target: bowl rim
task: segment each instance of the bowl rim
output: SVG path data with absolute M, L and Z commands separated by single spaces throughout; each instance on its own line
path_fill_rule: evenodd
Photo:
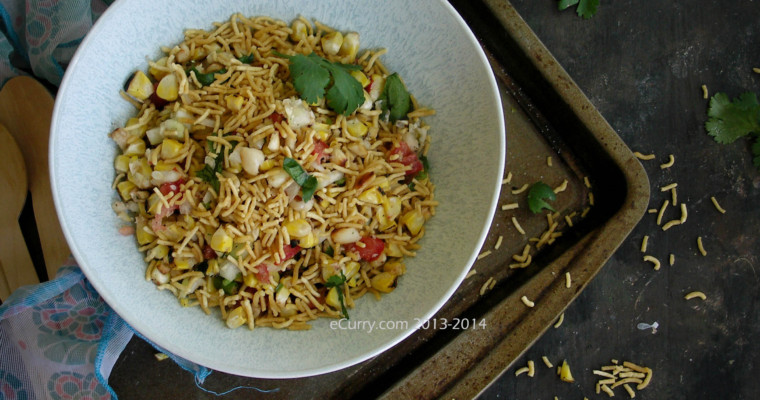
M 358 355 L 340 362 L 302 370 L 281 372 L 258 371 L 252 375 L 249 369 L 233 365 L 221 363 L 211 357 L 202 359 L 166 342 L 155 340 L 142 333 L 143 324 L 122 306 L 119 300 L 111 296 L 98 279 L 91 276 L 94 271 L 77 261 L 83 273 L 110 308 L 125 321 L 138 336 L 161 350 L 166 349 L 174 355 L 214 370 L 237 375 L 267 379 L 296 378 L 319 375 L 336 371 L 361 363 L 386 351 L 412 335 L 425 322 L 441 309 L 461 284 L 469 270 L 476 261 L 480 249 L 484 243 L 495 215 L 501 189 L 501 179 L 494 183 L 484 226 L 481 229 L 475 246 L 458 276 L 438 301 L 407 329 L 399 332 L 390 340 Z M 57 160 L 55 143 L 60 124 L 61 104 L 57 100 L 54 106 L 50 129 L 49 158 L 48 167 L 50 172 L 51 188 L 56 211 L 65 237 L 76 260 L 85 260 L 75 241 L 62 207 L 61 190 L 57 182 L 55 165 Z M 479 60 L 490 72 L 487 76 L 489 91 L 483 95 L 490 95 L 499 110 L 503 109 L 501 98 L 497 83 L 489 62 L 476 36 L 452 5 L 445 0 L 437 0 L 434 4 L 441 6 L 457 22 L 469 43 L 476 49 Z M 59 88 L 59 93 L 66 93 L 71 81 L 72 72 L 80 63 L 81 55 L 91 42 L 104 28 L 112 15 L 117 13 L 127 2 L 116 2 L 109 6 L 92 27 L 80 44 L 67 68 Z M 500 171 L 504 171 L 506 156 L 506 131 L 503 114 L 499 111 L 497 124 L 499 128 L 498 142 L 500 147 L 497 162 Z

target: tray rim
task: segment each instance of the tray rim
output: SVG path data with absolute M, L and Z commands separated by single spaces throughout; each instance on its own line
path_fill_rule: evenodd
M 650 194 L 649 181 L 645 170 L 633 153 L 518 13 L 508 0 L 482 0 L 488 7 L 538 70 L 607 153 L 624 176 L 627 193 L 619 209 L 600 226 L 592 230 L 533 277 L 530 282 L 544 283 L 537 295 L 546 300 L 541 309 L 524 313 L 510 333 L 500 339 L 485 357 L 478 360 L 475 353 L 466 351 L 473 338 L 467 335 L 485 334 L 483 330 L 465 331 L 388 389 L 380 398 L 426 398 L 432 396 L 446 398 L 474 398 L 485 390 L 537 341 L 599 272 L 645 214 Z M 496 318 L 495 313 L 506 308 L 523 306 L 517 291 L 501 301 L 482 317 L 487 321 Z M 556 290 L 560 286 L 556 279 L 559 271 L 573 271 L 582 283 L 571 290 Z M 429 393 L 420 382 L 436 382 L 436 389 L 447 388 L 444 393 Z M 472 366 L 461 375 L 450 363 L 468 363 Z M 516 335 L 520 327 L 533 327 L 532 335 Z M 443 369 L 449 371 L 441 376 Z M 597 263 L 587 263 L 595 259 Z

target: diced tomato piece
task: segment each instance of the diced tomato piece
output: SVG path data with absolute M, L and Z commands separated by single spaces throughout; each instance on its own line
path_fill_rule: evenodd
M 403 163 L 406 166 L 412 166 L 405 174 L 407 176 L 414 176 L 425 168 L 415 152 L 409 147 L 407 143 L 402 141 L 399 145 L 392 150 L 389 155 L 389 161 L 391 156 L 398 154 L 400 157 L 392 161 Z
M 297 246 L 292 246 L 288 244 L 287 244 L 283 246 L 283 249 L 285 254 L 285 258 L 281 260 L 281 262 L 275 265 L 279 265 L 288 260 L 292 258 L 301 251 L 301 247 L 296 245 Z
M 316 163 L 318 165 L 330 158 L 325 152 L 328 147 L 326 143 L 320 140 L 316 140 L 314 144 L 314 149 L 312 153 L 313 154 L 317 155 Z
M 262 263 L 253 268 L 256 270 L 256 277 L 259 282 L 265 282 L 263 283 L 269 282 L 270 278 L 270 275 L 269 270 L 266 264 Z
M 348 251 L 356 252 L 364 261 L 373 261 L 379 258 L 383 252 L 385 247 L 385 242 L 381 239 L 369 237 L 365 237 L 359 240 L 366 246 L 360 247 L 353 243 L 345 246 Z
M 206 244 L 203 249 L 203 253 L 204 259 L 212 259 L 217 257 L 217 255 L 214 249 L 208 244 Z
M 165 196 L 170 193 L 174 193 L 179 192 L 181 185 L 186 182 L 186 178 L 181 178 L 176 181 L 162 184 L 159 188 L 160 192 Z
M 270 114 L 268 118 L 274 123 L 277 123 L 283 121 L 284 117 L 283 115 L 277 112 L 272 112 L 274 113 Z

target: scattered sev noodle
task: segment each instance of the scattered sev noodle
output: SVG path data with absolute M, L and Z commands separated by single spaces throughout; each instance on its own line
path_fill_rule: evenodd
M 571 277 L 570 272 L 565 272 L 565 286 L 566 288 L 570 288 L 572 284 L 572 280 Z
M 552 158 L 551 156 L 547 156 L 547 161 L 546 159 L 547 165 L 547 166 L 551 167 L 553 166 L 552 163 Z
M 330 304 L 326 278 L 343 271 L 349 283 L 341 286 L 347 308 L 366 293 L 381 296 L 372 279 L 384 273 L 392 275 L 391 291 L 403 271 L 387 272 L 385 267 L 414 254 L 425 227 L 414 233 L 396 219 L 408 212 L 417 211 L 425 222 L 435 213 L 434 185 L 428 179 L 414 180 L 414 189 L 405 180 L 406 167 L 389 155 L 408 133 L 420 139 L 421 154 L 426 154 L 430 144 L 429 127 L 419 118 L 435 114 L 433 110 L 418 106 L 413 97 L 414 109 L 401 124 L 381 120 L 379 109 L 359 109 L 348 118 L 326 108 L 324 100 L 298 111 L 314 114 L 314 119 L 305 124 L 290 118 L 292 104 L 302 104 L 290 80 L 289 61 L 273 54 L 317 54 L 333 62 L 356 63 L 369 75 L 389 75 L 379 58 L 387 50 L 367 51 L 360 57 L 324 54 L 319 38 L 334 29 L 300 18 L 307 26 L 308 35 L 296 44 L 289 39 L 292 30 L 287 23 L 264 17 L 248 18 L 238 14 L 209 31 L 186 29 L 183 43 L 163 48 L 166 58 L 163 66 L 151 60 L 148 74 L 157 79 L 172 73 L 178 82 L 178 99 L 158 108 L 150 99 L 140 102 L 125 93 L 119 93 L 138 108 L 136 122 L 122 128 L 130 136 L 128 144 L 142 141 L 151 151 L 129 166 L 130 174 L 118 174 L 115 182 L 145 178 L 134 183 L 137 187 L 130 195 L 136 234 L 147 263 L 145 278 L 178 297 L 181 306 L 198 306 L 207 314 L 216 308 L 228 325 L 298 330 L 309 329 L 308 321 L 322 317 L 341 318 L 340 307 Z M 358 230 L 361 237 L 382 237 L 387 249 L 392 244 L 398 251 L 392 257 L 385 254 L 371 263 L 360 258 L 360 250 L 368 245 L 362 241 L 352 247 L 334 241 L 334 233 L 342 228 Z M 325 186 L 315 191 L 312 202 L 302 202 L 299 188 L 288 174 L 279 185 L 272 183 L 278 172 L 282 178 L 284 159 L 289 156 Z M 377 216 L 383 206 L 360 200 L 363 190 L 382 186 L 384 196 L 399 199 L 400 212 L 389 228 L 381 229 Z M 265 158 L 256 173 L 247 171 L 240 149 L 261 150 Z M 290 233 L 284 223 L 305 220 L 317 244 Z M 147 129 L 179 143 L 176 156 L 164 143 L 147 144 L 142 137 Z M 363 140 L 347 134 L 346 121 L 355 119 L 370 127 Z M 341 186 L 328 182 L 331 173 L 341 174 L 346 182 Z M 326 146 L 324 159 L 313 153 L 319 140 Z M 214 76 L 213 83 L 199 83 L 199 72 Z M 254 54 L 256 62 L 245 65 L 238 58 Z M 314 122 L 330 126 L 327 133 L 317 132 Z M 175 185 L 166 193 L 160 189 L 166 182 Z M 362 151 L 354 151 L 361 142 L 370 144 Z M 190 63 L 198 70 L 186 76 Z M 218 283 L 237 275 L 228 285 Z M 360 265 L 349 273 L 351 263 Z M 228 72 L 210 74 L 223 68 Z M 224 240 L 215 240 L 218 231 Z
M 521 298 L 521 300 L 526 306 L 531 308 L 535 306 L 535 304 L 533 301 L 529 300 L 527 296 L 523 295 Z
M 630 398 L 635 398 L 635 393 L 628 383 L 625 383 L 623 386 L 626 391 L 629 395 Z
M 541 358 L 545 365 L 549 368 L 553 368 L 553 365 L 547 357 L 548 356 L 542 356 Z
M 703 245 L 702 238 L 703 237 L 699 236 L 697 238 L 697 243 L 698 249 L 702 256 L 706 256 L 707 254 L 707 253 Z
M 657 225 L 661 225 L 663 216 L 667 207 L 669 206 L 670 202 L 671 201 L 666 199 L 663 203 L 659 211 L 657 218 Z
M 527 365 L 529 370 L 528 371 L 527 375 L 530 377 L 534 377 L 535 373 L 535 366 L 534 361 L 530 360 L 528 360 Z
M 520 368 L 515 371 L 515 376 L 518 376 L 524 373 L 528 373 L 530 371 L 529 367 L 525 366 Z
M 529 186 L 527 183 L 516 189 L 512 189 L 511 193 L 514 194 L 519 194 L 523 192 L 529 188 Z
M 690 300 L 695 298 L 699 298 L 702 300 L 706 300 L 706 296 L 703 292 L 699 291 L 694 291 L 685 295 L 684 297 L 686 300 Z
M 681 223 L 680 219 L 676 220 L 672 220 L 668 222 L 662 226 L 662 230 L 665 231 L 676 225 L 680 225 Z
M 752 68 L 753 72 L 760 74 L 760 68 L 754 67 Z
M 713 195 L 710 199 L 717 211 L 718 210 L 721 214 L 725 214 L 726 212 L 726 210 L 721 207 L 717 200 Z
M 677 197 L 677 191 L 675 187 L 674 187 L 670 189 L 671 193 L 671 197 L 673 206 L 675 206 L 678 204 Z
M 660 261 L 656 258 L 650 255 L 645 255 L 642 259 L 646 262 L 651 262 L 653 265 L 654 270 L 659 270 L 660 268 Z
M 586 187 L 590 189 L 591 189 L 591 184 L 589 180 L 588 176 L 584 176 L 583 180 Z
M 465 277 L 465 279 L 467 279 L 475 275 L 478 272 L 474 269 L 471 269 Z
M 558 193 L 562 192 L 566 190 L 568 185 L 568 181 L 566 178 L 560 185 L 553 189 L 554 193 Z
M 646 253 L 649 236 L 647 235 L 645 235 L 642 240 L 640 251 L 643 253 Z
M 677 187 L 679 185 L 676 183 L 672 183 L 665 186 L 661 187 L 661 192 L 665 192 Z
M 499 249 L 501 245 L 503 240 L 503 236 L 501 235 L 500 234 L 495 244 L 494 249 L 494 250 L 498 250 Z
M 489 277 L 484 283 L 481 287 L 479 294 L 482 296 L 487 291 L 491 288 L 491 283 L 494 282 L 495 282 L 493 277 Z
M 553 326 L 555 328 L 559 328 L 562 324 L 564 320 L 564 313 L 561 313 L 557 321 Z
M 491 250 L 487 250 L 487 251 L 481 253 L 477 256 L 477 260 L 483 259 L 491 254 Z
M 597 370 L 593 370 L 593 374 L 602 377 L 596 383 L 596 393 L 605 392 L 608 396 L 613 397 L 615 388 L 622 386 L 630 398 L 634 398 L 636 394 L 630 384 L 636 384 L 636 389 L 641 390 L 645 389 L 651 381 L 654 372 L 648 367 L 644 367 L 625 361 L 622 365 L 618 365 L 617 360 L 613 360 L 612 365 L 604 366 Z
M 525 235 L 526 233 L 517 220 L 516 217 L 512 216 L 511 219 L 512 223 L 517 230 L 520 234 Z
M 703 92 L 703 97 L 704 99 L 708 99 L 709 97 L 709 95 L 707 87 L 704 83 L 701 87 Z
M 681 212 L 681 216 L 679 220 L 680 223 L 682 224 L 686 222 L 688 215 L 687 211 L 686 204 L 682 203 L 680 205 Z
M 511 183 L 512 177 L 512 173 L 510 172 L 508 172 L 507 177 L 502 180 L 502 184 L 507 184 Z
M 672 266 L 673 266 L 675 261 L 675 257 L 674 254 L 671 253 L 669 256 L 669 265 Z
M 508 203 L 510 204 L 505 204 L 501 206 L 501 210 L 511 210 L 519 208 L 519 204 L 517 203 Z
M 674 156 L 675 155 L 671 154 L 669 156 L 669 161 L 660 165 L 661 170 L 662 169 L 666 169 L 669 168 L 674 165 Z
M 655 155 L 653 154 L 649 154 L 645 155 L 637 151 L 633 153 L 638 159 L 643 160 L 651 160 L 655 158 Z
M 590 192 L 589 191 L 588 196 L 589 205 L 593 206 L 594 204 L 594 196 L 592 192 Z

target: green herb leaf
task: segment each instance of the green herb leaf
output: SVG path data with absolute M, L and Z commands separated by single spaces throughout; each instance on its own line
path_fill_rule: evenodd
M 558 9 L 561 11 L 573 6 L 577 5 L 576 12 L 581 18 L 588 19 L 593 17 L 597 10 L 599 4 L 599 0 L 559 0 L 558 5 Z
M 286 157 L 283 163 L 283 168 L 301 188 L 302 192 L 302 198 L 304 202 L 308 202 L 312 197 L 318 186 L 318 182 L 316 178 L 305 171 L 296 160 Z
M 760 135 L 760 106 L 756 95 L 750 91 L 742 94 L 731 102 L 725 93 L 717 93 L 711 98 L 708 113 L 709 119 L 705 125 L 709 135 L 713 137 L 716 142 L 724 144 L 732 143 L 735 140 L 752 132 Z
M 363 89 L 360 83 L 350 75 L 348 71 L 361 69 L 359 65 L 334 63 L 318 55 L 312 53 L 307 56 L 300 54 L 290 56 L 275 52 L 276 55 L 286 58 L 290 61 L 290 74 L 294 86 L 303 100 L 310 104 L 316 103 L 325 96 L 327 105 L 339 114 L 349 115 L 355 111 L 364 101 Z
M 405 119 L 407 114 L 410 110 L 411 106 L 411 100 L 410 95 L 401 79 L 397 73 L 392 73 L 386 80 L 383 90 L 380 97 L 383 114 L 388 113 L 388 118 L 392 123 L 400 119 Z
M 414 177 L 419 181 L 424 180 L 424 179 L 428 178 L 430 166 L 429 167 L 429 162 L 426 156 L 420 156 L 419 158 L 423 166 L 423 170 L 417 173 L 418 174 Z
M 320 62 L 322 58 L 313 53 L 308 56 L 300 54 L 293 56 L 285 56 L 290 62 L 290 73 L 293 84 L 303 100 L 310 104 L 317 103 L 320 99 L 324 97 L 325 88 L 330 82 L 330 76 L 329 71 L 324 68 Z
M 277 293 L 283 286 L 283 284 L 282 283 L 278 283 L 278 284 L 275 289 L 274 292 Z
M 551 187 L 540 181 L 533 184 L 530 188 L 528 194 L 528 201 L 529 209 L 535 214 L 540 212 L 544 209 L 547 209 L 551 211 L 555 211 L 550 204 L 547 203 L 545 199 L 552 201 L 556 200 L 556 195 Z
M 326 283 L 326 287 L 329 289 L 334 287 L 338 289 L 337 290 L 339 301 L 341 305 L 341 311 L 344 318 L 349 319 L 348 313 L 344 301 L 342 286 L 346 283 L 347 279 L 343 272 L 341 270 L 340 276 L 336 275 L 329 277 Z
M 560 0 L 558 4 L 558 9 L 561 11 L 566 9 L 571 6 L 578 4 L 579 0 Z
M 597 10 L 599 4 L 599 0 L 580 0 L 576 12 L 579 16 L 585 19 L 588 19 L 594 16 Z
M 362 85 L 354 77 L 349 74 L 348 70 L 355 69 L 345 64 L 338 64 L 330 63 L 327 67 L 331 72 L 333 80 L 333 84 L 326 94 L 326 98 L 328 106 L 338 113 L 348 116 L 364 103 L 365 99 Z
M 211 185 L 217 194 L 219 193 L 220 185 L 217 174 L 222 172 L 224 163 L 222 152 L 224 148 L 224 145 L 216 143 L 212 141 L 207 141 L 207 151 L 209 154 L 216 153 L 215 164 L 213 168 L 206 163 L 202 169 L 196 172 L 196 176 L 200 178 Z M 230 152 L 239 144 L 241 139 L 239 137 L 231 135 L 223 136 L 231 145 Z M 207 205 L 205 209 L 209 209 Z
M 244 64 L 250 64 L 254 62 L 255 58 L 253 53 L 250 53 L 250 54 L 239 57 L 238 60 L 242 62 Z
M 328 245 L 327 249 L 324 250 L 324 253 L 329 256 L 332 257 L 334 256 L 334 251 L 333 247 Z
M 219 193 L 220 183 L 217 174 L 221 172 L 223 165 L 222 160 L 216 160 L 214 168 L 207 164 L 204 165 L 204 168 L 196 172 L 196 176 L 200 178 L 204 181 L 210 184 L 214 189 L 217 194 Z
M 226 69 L 220 69 L 220 70 L 208 73 L 200 73 L 194 66 L 187 71 L 188 76 L 192 72 L 194 72 L 197 80 L 203 86 L 207 86 L 213 83 L 216 79 L 214 74 L 223 74 L 227 72 Z

